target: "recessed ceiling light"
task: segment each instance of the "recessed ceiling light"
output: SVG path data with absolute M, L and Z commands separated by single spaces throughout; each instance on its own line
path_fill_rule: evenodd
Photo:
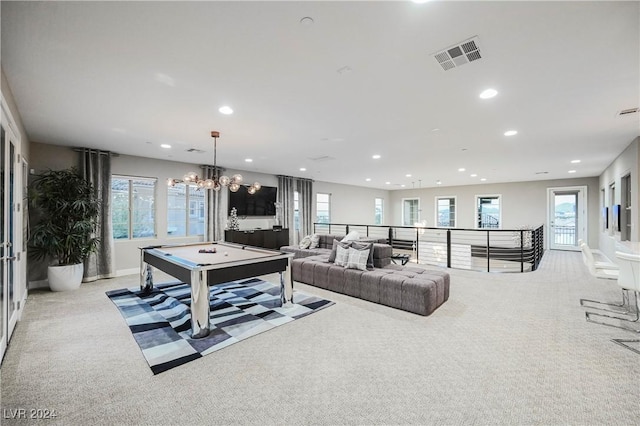
M 404 184 L 399 185 L 404 188 L 406 185 Z
M 479 180 L 483 181 L 486 181 L 486 178 L 482 178 Z
M 406 174 L 405 176 L 408 178 L 412 176 L 411 174 Z
M 381 157 L 381 155 L 376 154 L 371 157 L 374 159 L 380 159 Z
M 229 115 L 233 113 L 233 109 L 231 107 L 227 106 L 223 106 L 219 108 L 219 112 L 225 115 Z
M 513 136 L 517 134 L 518 132 L 515 130 L 511 130 L 504 132 L 504 135 L 507 136 Z
M 253 159 L 249 158 L 246 158 L 244 161 L 248 163 L 254 162 L 253 161 Z
M 572 164 L 576 164 L 581 162 L 581 160 L 577 159 L 576 160 L 572 160 L 571 162 Z
M 459 168 L 458 170 L 459 172 L 463 172 L 467 170 L 464 168 Z
M 477 177 L 477 174 L 471 174 L 470 177 Z
M 384 183 L 387 185 L 390 185 L 392 183 L 388 181 Z
M 371 178 L 366 178 L 365 180 L 368 182 L 372 181 L 371 180 Z
M 479 97 L 482 99 L 489 99 L 494 97 L 499 93 L 494 89 L 487 89 L 480 93 Z
M 307 169 L 303 167 L 298 170 L 304 172 L 307 170 Z
M 161 144 L 160 147 L 163 148 L 167 149 L 171 148 L 171 145 L 167 144 Z
M 571 174 L 576 173 L 576 170 L 570 170 L 567 172 Z
M 441 185 L 443 183 L 439 180 L 437 180 L 436 183 L 437 185 Z

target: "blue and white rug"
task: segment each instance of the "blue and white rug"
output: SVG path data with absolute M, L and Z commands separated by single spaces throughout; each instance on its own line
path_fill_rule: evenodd
M 303 317 L 333 304 L 333 302 L 297 291 L 294 294 L 294 302 L 291 306 L 279 307 L 280 287 L 256 278 L 210 286 L 210 334 L 204 339 L 191 339 L 190 310 L 191 297 L 190 286 L 183 283 L 158 284 L 150 294 L 144 295 L 138 287 L 111 291 L 105 293 L 119 309 L 154 374 L 162 372 L 186 363 L 255 335 Z

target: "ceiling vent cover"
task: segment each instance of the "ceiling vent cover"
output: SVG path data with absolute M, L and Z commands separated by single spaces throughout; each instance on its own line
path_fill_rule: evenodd
M 199 153 L 199 154 L 203 153 L 207 152 L 206 151 L 194 148 L 190 148 L 186 150 L 186 152 L 195 153 Z
M 319 162 L 323 162 L 328 161 L 335 160 L 335 158 L 327 155 L 321 155 L 323 156 L 311 157 L 307 158 L 312 161 Z
M 622 110 L 618 113 L 618 116 L 623 116 L 636 113 L 639 111 L 639 108 L 635 107 L 637 108 L 634 108 Z
M 480 50 L 479 40 L 477 36 L 474 37 L 452 46 L 433 54 L 434 57 L 443 70 L 446 71 L 477 60 L 481 59 L 482 57 Z

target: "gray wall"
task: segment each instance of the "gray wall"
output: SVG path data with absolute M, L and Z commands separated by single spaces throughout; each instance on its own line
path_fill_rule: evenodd
M 390 224 L 389 217 L 389 212 L 391 208 L 391 202 L 390 191 L 370 188 L 316 181 L 313 186 L 314 192 L 314 201 L 317 193 L 327 193 L 331 194 L 330 205 L 331 222 L 336 223 L 369 224 L 373 224 L 375 215 L 374 206 L 374 198 L 382 198 L 384 205 L 384 224 Z M 316 217 L 315 204 L 313 214 L 314 222 Z

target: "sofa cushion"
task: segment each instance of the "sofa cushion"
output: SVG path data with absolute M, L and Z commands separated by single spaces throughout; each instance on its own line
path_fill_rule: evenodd
M 373 269 L 374 265 L 373 261 L 374 257 L 373 243 L 363 243 L 358 241 L 354 241 L 353 243 L 352 241 L 351 247 L 352 247 L 359 250 L 369 250 L 369 255 L 367 259 L 366 266 L 367 269 Z
M 335 260 L 337 252 L 337 247 L 339 246 L 345 249 L 349 248 L 351 244 L 351 242 L 344 242 L 344 243 L 334 239 L 332 245 L 331 254 L 330 252 L 329 258 L 329 262 L 333 263 Z
M 336 254 L 334 258 L 334 262 L 336 266 L 338 266 L 347 267 L 347 266 L 349 262 L 349 247 L 346 247 L 346 248 L 341 245 L 336 245 Z M 331 255 L 329 259 L 331 262 Z M 332 253 L 333 255 L 333 250 Z
M 311 241 L 309 247 L 311 249 L 315 249 L 319 247 L 320 241 L 320 236 L 317 234 L 312 234 L 310 240 L 311 238 Z
M 360 235 L 358 231 L 350 231 L 341 241 L 343 242 L 354 241 L 359 239 L 360 237 Z
M 348 262 L 346 267 L 352 269 L 367 270 L 367 262 L 371 251 L 370 248 L 356 248 L 353 244 L 348 250 Z M 338 248 L 339 251 L 342 248 Z
M 306 249 L 310 248 L 311 242 L 311 238 L 310 236 L 306 236 L 300 241 L 299 246 L 299 248 L 302 249 Z

